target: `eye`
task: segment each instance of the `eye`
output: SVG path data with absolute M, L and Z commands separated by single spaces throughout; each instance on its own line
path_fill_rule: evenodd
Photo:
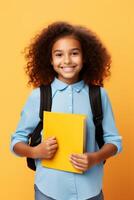
M 59 53 L 54 55 L 57 57 L 63 56 L 61 55 L 63 54 Z
M 72 55 L 78 55 L 80 53 L 78 52 L 72 52 Z

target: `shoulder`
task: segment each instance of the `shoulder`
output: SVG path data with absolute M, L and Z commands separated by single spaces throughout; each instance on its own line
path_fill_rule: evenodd
M 104 98 L 108 98 L 108 94 L 107 90 L 103 87 L 100 87 L 101 94 L 102 100 Z
M 101 92 L 101 96 L 102 104 L 103 108 L 108 109 L 106 108 L 111 107 L 111 101 L 109 97 L 108 93 L 106 89 L 102 87 L 100 87 Z
M 34 89 L 30 92 L 29 97 L 29 98 L 34 99 L 39 98 L 40 94 L 40 88 L 39 87 Z
M 37 107 L 38 105 L 39 107 L 40 101 L 40 88 L 36 88 L 34 89 L 30 92 L 30 93 L 24 106 L 24 109 L 28 109 Z

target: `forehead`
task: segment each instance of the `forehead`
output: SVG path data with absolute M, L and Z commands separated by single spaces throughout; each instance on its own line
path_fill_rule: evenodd
M 71 49 L 76 48 L 81 49 L 81 45 L 79 41 L 75 38 L 72 36 L 65 36 L 67 37 L 63 37 L 57 40 L 53 45 L 52 50 L 54 50 L 59 49 L 57 50 Z

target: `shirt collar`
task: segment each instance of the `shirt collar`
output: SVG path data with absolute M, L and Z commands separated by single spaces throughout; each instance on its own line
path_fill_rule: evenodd
M 61 91 L 65 89 L 69 86 L 71 86 L 73 89 L 74 90 L 77 92 L 80 92 L 81 90 L 84 86 L 84 81 L 82 80 L 72 84 L 68 84 L 62 81 L 57 78 L 56 77 L 52 83 L 52 87 L 55 89 L 55 93 L 57 90 Z

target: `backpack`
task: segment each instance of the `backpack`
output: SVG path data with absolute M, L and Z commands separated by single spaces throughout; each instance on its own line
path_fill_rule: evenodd
M 91 85 L 90 86 L 89 93 L 90 105 L 91 103 L 91 108 L 93 115 L 93 120 L 95 127 L 95 138 L 97 143 L 100 149 L 104 144 L 103 135 L 102 121 L 103 117 L 102 108 L 101 97 L 100 88 L 99 86 Z M 41 144 L 41 132 L 43 128 L 43 111 L 51 111 L 52 99 L 52 95 L 51 86 L 49 85 L 41 85 L 40 88 L 40 110 L 39 114 L 40 120 L 38 124 L 34 130 L 30 135 L 29 133 L 29 145 L 33 147 L 33 146 L 37 146 L 40 142 Z M 36 169 L 35 160 L 31 158 L 27 158 L 27 166 L 31 169 L 35 171 Z

